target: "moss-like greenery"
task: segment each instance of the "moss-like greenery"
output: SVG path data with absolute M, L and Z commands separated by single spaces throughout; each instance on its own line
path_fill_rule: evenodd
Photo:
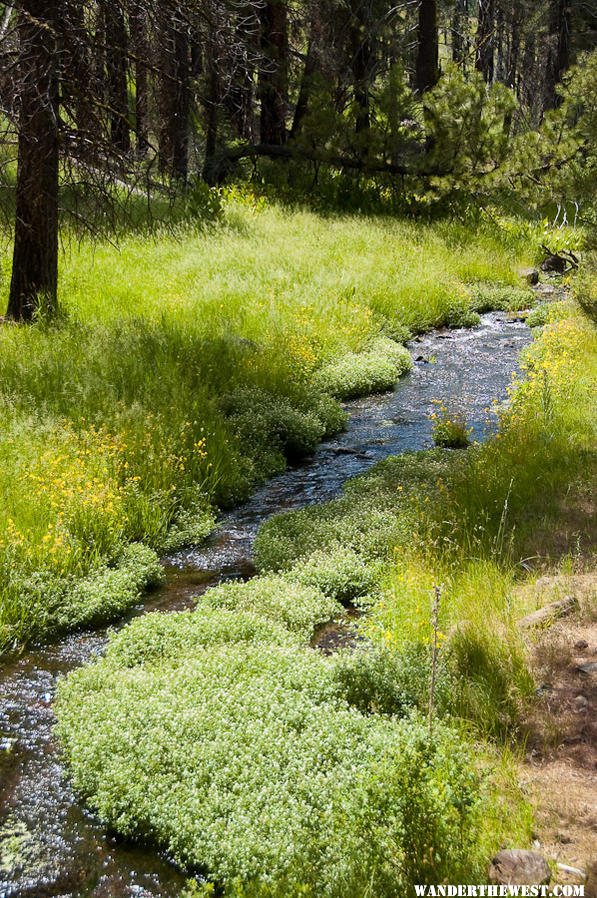
M 155 551 L 135 542 L 125 547 L 112 564 L 100 564 L 83 578 L 68 576 L 61 577 L 50 571 L 33 572 L 28 576 L 5 587 L 5 595 L 12 589 L 12 600 L 0 605 L 0 634 L 4 634 L 4 648 L 16 648 L 24 638 L 45 637 L 81 627 L 101 624 L 121 615 L 135 606 L 146 591 L 160 584 L 164 577 L 164 572 Z M 27 616 L 23 617 L 24 609 L 27 609 Z

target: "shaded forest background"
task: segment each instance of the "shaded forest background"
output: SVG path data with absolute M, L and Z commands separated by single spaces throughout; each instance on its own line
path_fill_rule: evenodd
M 404 214 L 469 214 L 489 199 L 514 205 L 517 211 L 539 210 L 567 221 L 590 223 L 593 215 L 594 149 L 597 116 L 595 43 L 597 15 L 594 4 L 580 0 L 464 0 L 388 3 L 383 0 L 193 0 L 187 3 L 170 0 L 21 0 L 0 5 L 0 189 L 9 224 L 16 222 L 8 317 L 30 320 L 42 306 L 52 313 L 57 307 L 58 240 L 61 215 L 77 229 L 113 230 L 119 221 L 152 212 L 155 196 L 172 206 L 183 198 L 186 209 L 199 216 L 217 215 L 217 186 L 246 179 L 282 196 L 343 208 L 383 209 Z

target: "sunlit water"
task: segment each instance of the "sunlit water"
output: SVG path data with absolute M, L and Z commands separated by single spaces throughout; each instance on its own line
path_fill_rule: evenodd
M 496 399 L 503 400 L 521 350 L 530 342 L 530 331 L 520 322 L 508 320 L 504 314 L 491 313 L 474 329 L 431 333 L 410 344 L 416 367 L 391 393 L 349 403 L 351 418 L 347 431 L 322 445 L 309 462 L 291 469 L 267 482 L 247 503 L 222 517 L 218 530 L 207 544 L 164 559 L 168 577 L 165 587 L 153 595 L 135 613 L 176 610 L 192 606 L 192 598 L 220 579 L 251 576 L 252 543 L 260 524 L 276 512 L 324 501 L 338 494 L 344 482 L 391 454 L 431 446 L 431 414 L 434 398 L 456 403 L 474 429 L 474 439 L 484 439 L 490 426 L 485 409 Z M 105 630 L 72 635 L 55 644 L 31 651 L 0 671 L 0 898 L 168 898 L 177 898 L 185 879 L 165 860 L 152 851 L 117 843 L 76 801 L 60 761 L 52 729 L 54 720 L 51 704 L 57 677 L 101 654 L 107 638 Z

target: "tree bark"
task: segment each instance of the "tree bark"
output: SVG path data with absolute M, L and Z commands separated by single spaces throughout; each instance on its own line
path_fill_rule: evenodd
M 208 47 L 206 56 L 207 78 L 208 91 L 205 101 L 206 128 L 205 133 L 205 152 L 203 172 L 203 179 L 209 186 L 215 186 L 220 179 L 222 173 L 219 169 L 217 157 L 218 127 L 218 109 L 220 97 L 220 83 L 217 63 L 214 57 L 214 48 L 213 44 Z
M 561 101 L 557 91 L 557 87 L 570 64 L 570 45 L 571 19 L 570 0 L 551 0 L 550 8 L 549 39 L 545 79 L 545 94 L 544 109 L 554 109 Z
M 356 111 L 355 129 L 357 134 L 367 133 L 370 128 L 370 91 L 373 63 L 373 51 L 370 34 L 370 24 L 363 0 L 353 0 L 353 22 L 351 30 L 353 88 Z
M 106 57 L 110 134 L 111 143 L 117 153 L 127 154 L 131 148 L 127 81 L 128 65 L 128 37 L 123 7 L 120 2 L 108 1 L 105 6 L 106 26 Z
M 19 14 L 20 101 L 15 233 L 12 272 L 7 317 L 20 321 L 31 321 L 40 309 L 49 315 L 55 313 L 57 306 L 58 252 L 58 181 L 59 159 L 57 59 L 58 0 L 21 0 Z
M 520 34 L 522 26 L 522 14 L 519 8 L 512 10 L 510 18 L 510 39 L 508 47 L 508 55 L 506 79 L 507 84 L 511 89 L 516 89 L 518 75 L 520 48 Z
M 276 145 L 285 144 L 287 135 L 286 128 L 288 81 L 288 12 L 285 0 L 265 0 L 260 16 L 261 20 L 261 39 L 262 61 L 259 78 L 259 96 L 261 103 L 260 134 L 262 143 Z
M 420 0 L 419 9 L 418 39 L 416 65 L 416 89 L 422 94 L 431 88 L 437 83 L 439 75 L 437 10 L 436 0 Z
M 168 172 L 173 179 L 185 185 L 188 175 L 188 136 L 190 108 L 190 41 L 188 27 L 183 17 L 179 5 L 166 7 L 165 36 L 165 54 L 163 67 L 162 96 L 162 115 L 163 123 L 160 138 L 160 161 L 162 170 Z
M 479 0 L 479 6 L 476 45 L 476 70 L 482 73 L 486 83 L 492 83 L 494 76 L 494 21 L 495 15 L 494 0 Z
M 130 18 L 131 28 L 131 39 L 134 56 L 135 90 L 135 132 L 137 157 L 144 158 L 149 148 L 149 86 L 148 67 L 149 53 L 146 12 L 141 5 L 133 4 L 131 8 Z

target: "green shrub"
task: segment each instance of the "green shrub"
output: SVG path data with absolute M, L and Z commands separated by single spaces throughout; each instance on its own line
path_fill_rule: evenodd
M 180 509 L 166 535 L 161 547 L 165 551 L 174 551 L 189 545 L 198 545 L 213 531 L 216 525 L 216 518 L 213 510 L 202 507 Z
M 418 507 L 414 500 L 423 501 L 427 495 L 434 496 L 434 484 L 455 464 L 462 464 L 457 458 L 446 458 L 446 454 L 439 451 L 410 453 L 390 458 L 376 465 L 371 471 L 348 482 L 340 498 L 327 503 L 272 516 L 260 528 L 254 546 L 254 560 L 259 571 L 275 571 L 286 570 L 299 560 L 303 560 L 316 551 L 328 551 L 340 545 L 356 552 L 367 561 L 385 557 L 388 550 L 411 540 L 418 516 Z
M 208 590 L 198 601 L 198 609 L 213 608 L 252 612 L 284 626 L 308 643 L 318 626 L 335 618 L 342 613 L 342 606 L 332 598 L 326 596 L 316 588 L 292 582 L 281 577 L 266 576 L 255 578 L 247 582 L 229 582 Z
M 380 329 L 382 334 L 395 342 L 401 344 L 405 344 L 412 339 L 413 335 L 411 329 L 395 319 L 388 318 L 380 314 Z
M 326 550 L 318 550 L 292 568 L 287 575 L 289 580 L 320 590 L 323 594 L 344 604 L 348 604 L 372 591 L 375 586 L 375 571 L 355 550 L 339 545 Z
M 586 315 L 591 319 L 593 323 L 597 324 L 597 254 L 590 256 L 587 263 L 580 272 L 575 283 L 575 296 L 580 306 Z
M 94 574 L 69 586 L 65 607 L 55 610 L 56 625 L 60 629 L 91 624 L 99 621 L 112 619 L 138 602 L 141 595 L 149 588 L 159 585 L 165 578 L 164 571 L 155 552 L 142 544 L 131 544 L 123 549 L 121 557 L 115 567 L 102 567 Z
M 143 667 L 121 667 L 114 655 L 73 673 L 60 685 L 58 702 L 59 732 L 76 789 L 103 821 L 126 837 L 149 840 L 162 847 L 186 870 L 202 871 L 228 895 L 283 896 L 301 894 L 329 898 L 368 894 L 389 898 L 406 894 L 414 882 L 441 881 L 481 873 L 483 859 L 475 852 L 483 830 L 484 798 L 469 752 L 456 733 L 438 724 L 431 744 L 424 724 L 363 715 L 340 698 L 330 663 L 313 651 L 273 645 L 267 649 L 247 643 L 223 646 L 192 645 L 179 657 Z M 120 635 L 121 654 L 131 628 Z
M 254 558 L 258 571 L 279 571 L 289 568 L 297 561 L 306 558 L 320 549 L 327 551 L 340 544 L 348 549 L 359 553 L 368 560 L 383 556 L 392 543 L 398 544 L 410 527 L 410 522 L 391 509 L 377 507 L 372 503 L 359 508 L 350 499 L 344 498 L 325 505 L 272 516 L 259 530 L 254 546 Z
M 472 287 L 474 312 L 483 313 L 493 311 L 519 311 L 527 309 L 534 305 L 536 296 L 534 292 L 527 288 L 487 283 L 479 283 Z
M 112 565 L 101 564 L 84 577 L 58 576 L 51 571 L 36 571 L 20 576 L 15 575 L 11 583 L 5 586 L 5 600 L 0 606 L 0 651 L 9 651 L 17 647 L 19 641 L 23 642 L 46 635 L 110 621 L 135 606 L 145 591 L 163 582 L 164 572 L 155 551 L 141 544 L 133 543 L 123 548 L 120 555 Z M 6 599 L 10 592 L 15 594 L 13 602 Z M 23 615 L 22 608 L 27 608 L 27 614 Z
M 272 452 L 277 450 L 287 458 L 293 460 L 299 459 L 313 452 L 327 431 L 331 417 L 324 424 L 314 412 L 306 412 L 294 407 L 287 398 L 273 395 L 262 390 L 242 388 L 222 399 L 221 404 L 241 445 L 254 455 L 257 451 Z
M 431 414 L 432 424 L 432 437 L 435 445 L 440 448 L 461 449 L 469 446 L 472 429 L 468 427 L 464 414 L 457 410 L 451 410 L 442 402 L 438 400 L 436 404 L 436 411 Z
M 480 315 L 475 311 L 468 307 L 468 303 L 462 303 L 455 304 L 448 309 L 443 323 L 450 328 L 470 328 L 474 327 L 480 323 Z
M 231 611 L 208 607 L 177 613 L 151 613 L 135 620 L 124 630 L 112 636 L 106 655 L 110 662 L 122 668 L 130 668 L 141 665 L 159 665 L 165 662 L 174 666 L 178 663 L 182 663 L 189 652 L 195 652 L 202 647 L 241 643 L 251 643 L 277 645 L 292 645 L 297 643 L 297 637 L 283 626 L 275 623 L 258 614 L 244 611 Z
M 324 428 L 323 436 L 328 437 L 332 436 L 345 430 L 349 420 L 349 415 L 333 397 L 323 394 L 316 397 L 313 402 L 313 412 Z
M 550 306 L 546 303 L 539 305 L 528 314 L 525 321 L 528 326 L 532 328 L 545 326 L 549 319 L 550 313 Z
M 377 645 L 340 653 L 335 658 L 334 674 L 340 686 L 342 694 L 351 705 L 368 714 L 375 713 L 404 716 L 417 708 L 425 713 L 428 706 L 431 669 L 429 646 L 418 643 L 412 643 L 397 649 Z M 449 708 L 451 691 L 453 683 L 442 658 L 436 673 L 435 708 L 439 714 Z
M 409 353 L 404 347 L 387 338 L 381 338 L 373 344 L 370 350 L 359 353 L 350 353 L 326 365 L 317 372 L 314 380 L 316 387 L 339 399 L 349 399 L 374 393 L 384 392 L 392 389 L 402 374 L 412 368 L 412 361 Z

